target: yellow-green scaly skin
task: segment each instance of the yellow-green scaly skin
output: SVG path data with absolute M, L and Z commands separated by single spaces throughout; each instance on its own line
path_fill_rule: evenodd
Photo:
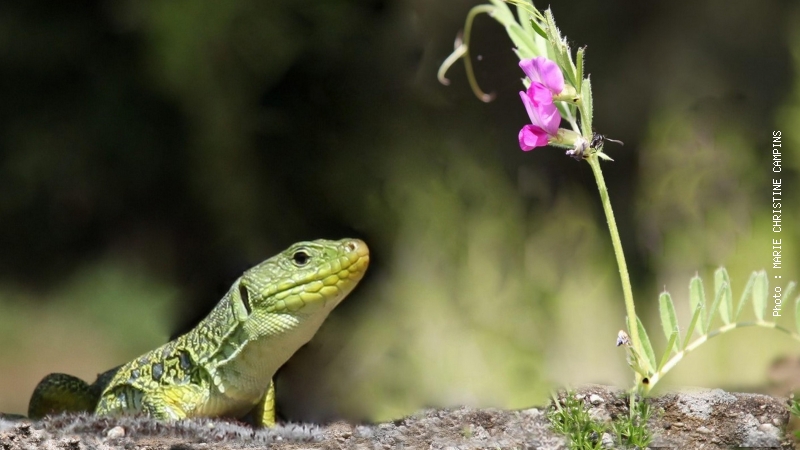
M 356 285 L 366 271 L 369 261 L 369 252 L 365 243 L 356 239 L 345 239 L 338 241 L 320 240 L 300 243 L 248 270 L 239 278 L 211 312 L 190 332 L 117 368 L 100 375 L 92 386 L 70 375 L 52 374 L 45 377 L 33 393 L 28 414 L 34 419 L 50 413 L 91 409 L 98 415 L 146 414 L 163 420 L 193 417 L 243 417 L 252 411 L 255 421 L 268 427 L 274 424 L 274 391 L 271 380 L 276 371 L 297 350 L 311 339 L 330 312 Z

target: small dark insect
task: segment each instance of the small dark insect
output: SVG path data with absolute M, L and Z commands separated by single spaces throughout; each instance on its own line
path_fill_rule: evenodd
M 589 147 L 593 149 L 598 149 L 602 147 L 605 141 L 613 142 L 621 145 L 625 144 L 621 141 L 608 138 L 598 133 L 594 132 Z
M 601 149 L 606 141 L 617 143 L 621 145 L 625 144 L 621 141 L 608 138 L 594 131 L 591 139 L 587 147 L 587 142 L 583 140 L 577 144 L 575 148 L 569 150 L 565 153 L 577 160 L 581 160 L 586 158 L 593 153 Z M 593 151 L 587 153 L 586 149 Z

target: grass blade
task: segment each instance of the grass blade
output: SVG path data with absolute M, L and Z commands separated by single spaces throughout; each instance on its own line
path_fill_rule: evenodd
M 730 279 L 727 271 L 724 267 L 721 267 L 716 270 L 714 279 L 715 283 L 715 296 L 722 295 L 719 307 L 720 316 L 724 324 L 729 324 L 733 315 L 732 293 Z M 708 318 L 710 322 L 712 317 Z
M 705 294 L 702 280 L 697 274 L 690 280 L 690 306 L 692 310 L 700 309 L 701 313 L 698 319 L 700 330 L 705 330 L 706 328 L 705 324 L 707 320 L 705 312 Z
M 666 337 L 671 340 L 672 345 L 668 346 L 667 351 L 669 353 L 676 342 L 680 342 L 680 333 L 673 301 L 670 295 L 666 290 L 659 295 L 659 306 L 662 326 Z M 673 335 L 678 335 L 673 339 Z
M 752 298 L 755 315 L 758 321 L 763 321 L 767 306 L 768 288 L 768 281 L 766 272 L 762 270 L 757 275 L 752 290 Z
M 745 304 L 750 297 L 758 272 L 753 272 L 750 277 L 746 285 L 739 302 L 736 313 L 734 317 L 734 321 L 738 321 L 738 317 L 739 317 L 742 311 Z
M 650 367 L 647 368 L 648 376 L 653 373 L 656 366 L 655 356 L 650 340 L 642 323 L 640 319 L 637 316 L 637 321 L 639 336 L 646 357 Z

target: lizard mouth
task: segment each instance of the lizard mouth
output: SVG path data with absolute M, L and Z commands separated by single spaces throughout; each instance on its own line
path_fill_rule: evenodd
M 338 265 L 336 260 L 331 261 L 328 275 L 321 279 L 322 285 L 318 292 L 322 297 L 324 306 L 332 308 L 338 304 L 356 285 L 364 275 L 369 263 L 369 249 L 363 241 L 358 239 L 347 239 L 339 242 L 344 253 L 338 259 Z M 305 285 L 304 292 L 308 293 L 319 285 L 313 281 Z M 304 294 L 300 293 L 301 299 Z M 313 303 L 314 299 L 309 299 Z
M 335 243 L 335 252 L 338 256 L 330 257 L 328 261 L 318 266 L 316 270 L 299 280 L 290 280 L 282 286 L 278 286 L 278 291 L 274 295 L 274 303 L 269 307 L 270 312 L 279 313 L 305 313 L 323 307 L 327 309 L 333 309 L 354 288 L 364 275 L 369 264 L 370 256 L 368 245 L 359 239 L 343 239 Z

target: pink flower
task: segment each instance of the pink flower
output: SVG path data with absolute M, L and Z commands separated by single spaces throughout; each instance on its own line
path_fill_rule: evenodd
M 549 138 L 557 135 L 561 119 L 558 109 L 553 103 L 553 95 L 561 92 L 564 87 L 563 75 L 555 63 L 543 57 L 538 57 L 533 59 L 521 60 L 520 66 L 532 82 L 526 92 L 519 92 L 532 124 L 525 125 L 519 132 L 519 143 L 522 150 L 527 151 L 537 147 L 546 146 Z
M 521 60 L 519 66 L 525 73 L 532 83 L 539 83 L 545 86 L 553 94 L 560 94 L 564 88 L 564 80 L 563 75 L 556 63 L 544 57 L 535 57 L 537 58 Z

